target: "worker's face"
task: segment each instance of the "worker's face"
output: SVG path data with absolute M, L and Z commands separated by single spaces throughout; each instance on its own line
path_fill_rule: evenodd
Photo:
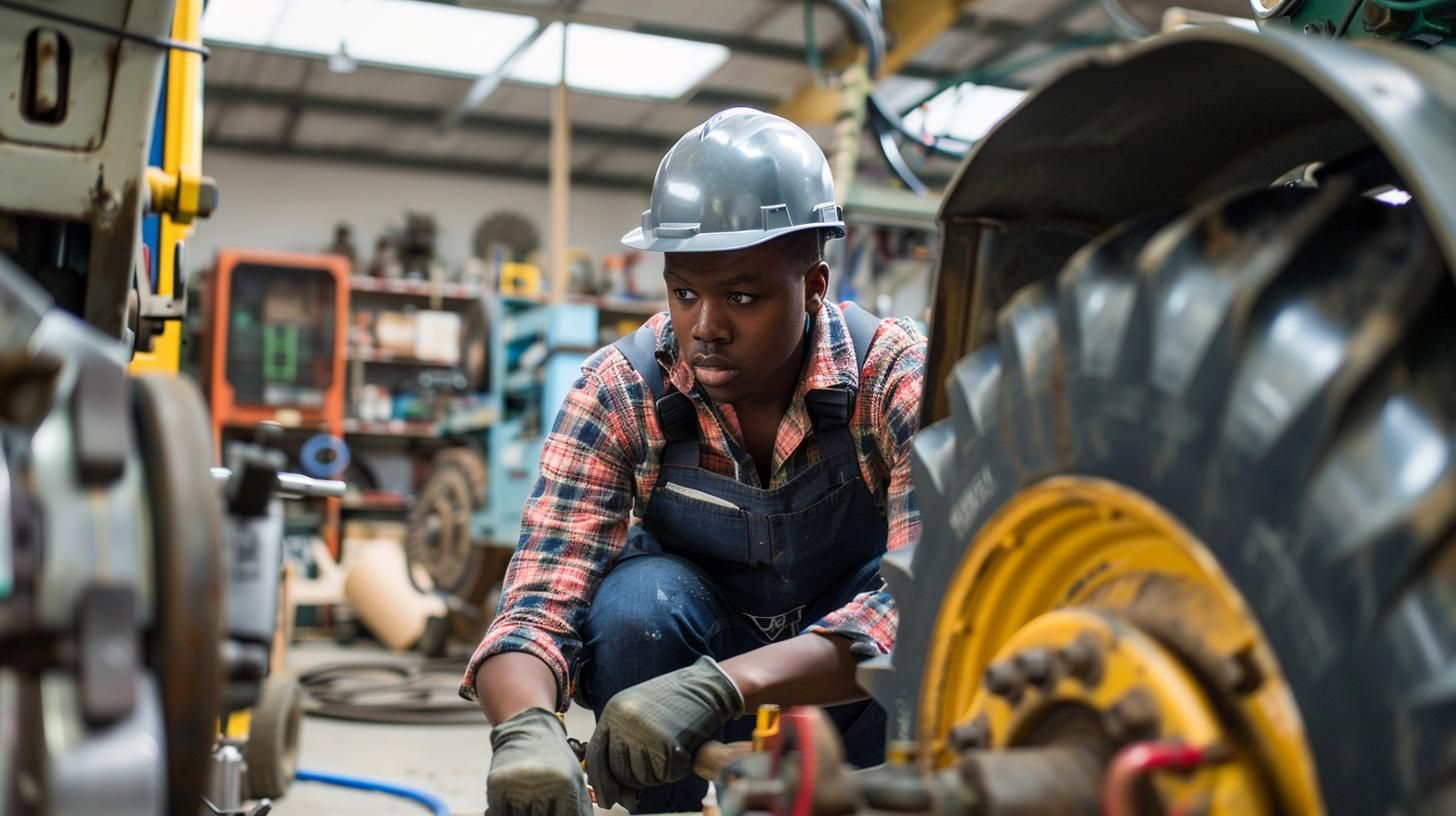
M 698 383 L 716 404 L 769 403 L 785 401 L 792 393 L 800 373 L 806 316 L 816 313 L 827 290 L 828 267 L 811 252 L 786 252 L 782 243 L 792 236 L 745 249 L 707 253 L 667 253 L 664 271 L 673 326 L 682 356 L 692 367 Z

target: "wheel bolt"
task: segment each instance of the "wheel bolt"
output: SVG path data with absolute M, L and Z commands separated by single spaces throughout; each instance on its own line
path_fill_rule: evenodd
M 1010 660 L 991 664 L 986 670 L 984 680 L 986 688 L 993 694 L 1006 698 L 1014 703 L 1020 698 L 1025 686 L 1025 679 L 1019 669 Z
M 1156 732 L 1159 724 L 1159 717 L 1156 704 L 1146 692 L 1139 690 L 1133 690 L 1117 700 L 1106 713 L 1105 724 L 1110 735 L 1116 740 L 1132 740 L 1144 738 Z
M 959 723 L 951 728 L 948 735 L 950 747 L 958 753 L 985 748 L 989 742 L 989 727 L 986 719 L 984 714 L 972 721 Z
M 1028 682 L 1035 686 L 1045 688 L 1053 679 L 1053 662 L 1051 652 L 1045 648 L 1031 648 L 1017 654 L 1014 659 L 1014 663 Z
M 1084 634 L 1060 650 L 1058 655 L 1068 674 L 1089 686 L 1094 685 L 1100 680 L 1102 669 L 1100 651 L 1095 637 Z

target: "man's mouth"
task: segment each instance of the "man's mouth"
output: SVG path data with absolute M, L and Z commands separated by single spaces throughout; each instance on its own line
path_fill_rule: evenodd
M 697 381 L 703 385 L 710 387 L 720 388 L 728 384 L 738 375 L 740 370 L 736 368 L 702 365 L 694 365 L 693 370 Z
M 728 359 L 714 355 L 696 355 L 692 361 L 692 367 L 697 381 L 708 387 L 721 387 L 732 381 L 739 373 L 740 369 Z

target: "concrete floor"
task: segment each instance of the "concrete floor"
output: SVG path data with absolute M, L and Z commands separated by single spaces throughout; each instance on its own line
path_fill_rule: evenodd
M 299 766 L 304 769 L 370 778 L 422 789 L 444 799 L 453 813 L 480 816 L 485 808 L 485 783 L 490 762 L 489 727 L 482 715 L 479 725 L 417 726 L 367 724 L 305 716 L 301 729 Z M 317 783 L 299 782 L 282 799 L 276 800 L 272 813 L 278 816 L 319 816 L 323 814 L 347 813 L 353 816 L 418 816 L 428 811 L 417 804 L 381 794 L 342 789 Z M 389 655 L 373 643 L 344 648 L 327 641 L 296 644 L 290 654 L 290 671 L 299 672 L 328 663 L 361 659 L 377 659 Z M 570 735 L 584 740 L 589 738 L 594 723 L 590 711 L 574 707 L 566 716 Z

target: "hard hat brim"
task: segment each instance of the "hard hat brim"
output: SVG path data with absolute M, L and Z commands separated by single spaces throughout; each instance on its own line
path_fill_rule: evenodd
M 621 244 L 629 248 L 651 252 L 717 252 L 748 248 L 790 234 L 807 230 L 825 230 L 831 239 L 844 238 L 845 228 L 842 221 L 812 223 L 774 230 L 751 230 L 703 233 L 691 236 L 667 238 L 648 234 L 639 226 L 622 236 Z

